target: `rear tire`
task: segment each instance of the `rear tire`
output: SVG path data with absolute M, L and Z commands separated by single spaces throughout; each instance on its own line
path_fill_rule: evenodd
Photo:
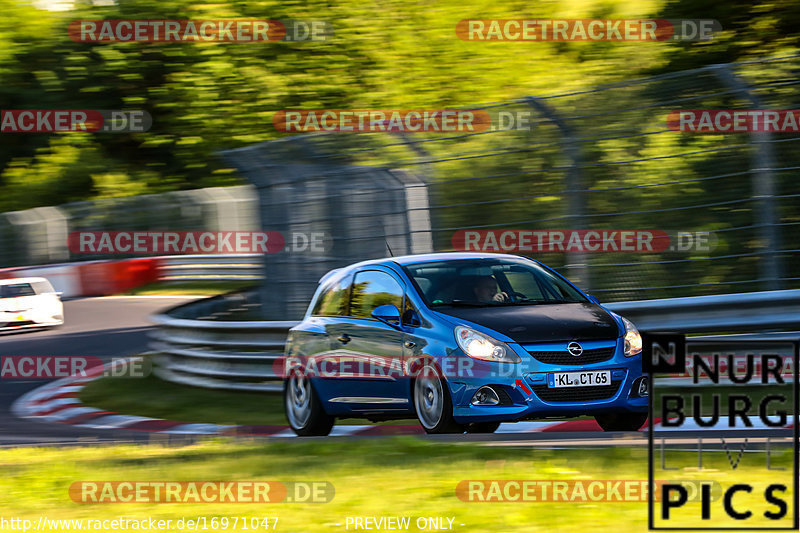
M 414 380 L 413 391 L 413 400 L 417 417 L 427 434 L 453 434 L 463 433 L 465 428 L 454 420 L 452 402 L 446 382 L 442 379 L 436 367 L 430 362 L 426 362 Z
M 327 414 L 324 410 L 322 404 L 312 386 L 311 381 L 300 369 L 292 369 L 289 378 L 285 380 L 283 394 L 286 417 L 292 430 L 299 436 L 328 436 L 335 422 L 335 418 Z
M 466 433 L 489 434 L 493 433 L 499 428 L 500 422 L 482 422 L 478 423 L 471 423 L 466 426 Z
M 629 413 L 609 414 L 603 414 L 595 415 L 595 419 L 602 429 L 607 432 L 612 431 L 636 431 L 640 429 L 647 419 L 648 415 L 645 413 L 639 413 L 627 412 Z

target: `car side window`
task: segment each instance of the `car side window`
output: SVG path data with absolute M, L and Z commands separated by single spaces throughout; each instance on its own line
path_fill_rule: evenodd
M 36 294 L 46 294 L 55 292 L 51 284 L 47 281 L 39 281 L 32 284 L 35 290 Z
M 380 271 L 367 270 L 356 273 L 353 283 L 350 298 L 350 315 L 356 317 L 370 318 L 372 310 L 381 305 L 392 304 L 402 310 L 403 296 L 403 290 L 399 283 L 388 274 Z
M 312 311 L 312 315 L 319 316 L 339 316 L 346 315 L 347 294 L 349 286 L 349 279 L 347 277 L 337 282 L 335 282 L 325 289 L 319 297 Z

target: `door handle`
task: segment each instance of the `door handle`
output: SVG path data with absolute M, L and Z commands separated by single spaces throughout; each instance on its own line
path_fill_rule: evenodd
M 350 336 L 346 334 L 343 334 L 338 337 L 337 336 L 337 340 L 344 344 L 347 344 L 349 341 L 350 343 L 351 338 Z
M 411 341 L 406 341 L 404 344 L 406 348 L 414 348 L 416 345 L 416 343 Z

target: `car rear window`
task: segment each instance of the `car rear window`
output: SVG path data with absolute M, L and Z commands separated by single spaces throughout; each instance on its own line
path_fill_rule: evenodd
M 36 294 L 31 284 L 29 283 L 18 283 L 16 284 L 0 285 L 0 298 L 6 298 L 26 296 L 31 296 Z

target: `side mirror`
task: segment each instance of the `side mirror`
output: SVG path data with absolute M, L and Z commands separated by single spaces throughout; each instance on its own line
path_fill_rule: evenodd
M 589 300 L 594 303 L 596 304 L 600 304 L 600 302 L 597 297 L 596 297 L 592 295 L 587 295 Z
M 393 327 L 399 327 L 400 321 L 400 313 L 398 307 L 392 304 L 387 304 L 376 307 L 371 313 L 372 317 Z

